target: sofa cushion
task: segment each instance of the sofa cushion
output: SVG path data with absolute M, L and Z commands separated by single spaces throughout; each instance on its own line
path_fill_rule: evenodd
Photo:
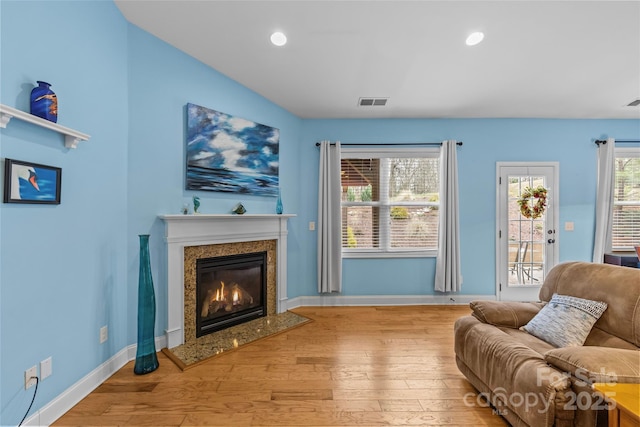
M 538 313 L 545 303 L 520 302 L 477 300 L 470 303 L 470 307 L 473 311 L 472 315 L 484 323 L 502 327 L 519 328 L 527 323 Z
M 544 356 L 546 361 L 560 370 L 574 376 L 577 380 L 589 384 L 597 382 L 612 383 L 618 382 L 623 383 L 640 383 L 640 350 L 585 346 L 577 348 L 561 348 L 548 351 Z
M 516 337 L 511 336 L 511 332 L 525 334 L 515 329 L 510 329 L 508 334 L 494 326 L 483 323 L 473 316 L 466 316 L 457 320 L 454 326 L 455 338 L 455 352 L 461 363 L 476 377 L 481 379 L 490 391 L 490 402 L 498 408 L 505 407 L 512 411 L 523 421 L 524 425 L 535 426 L 552 426 L 556 417 L 558 408 L 564 405 L 563 392 L 570 388 L 570 382 L 568 378 L 545 362 L 543 355 L 518 341 Z M 563 413 L 562 417 L 570 416 Z
M 538 353 L 543 356 L 546 352 L 555 348 L 555 347 L 548 343 L 520 329 L 516 329 L 503 327 L 500 327 L 500 330 L 519 343 L 524 345 L 530 348 Z
M 540 301 L 549 301 L 554 293 L 574 296 L 587 299 L 606 302 L 610 308 L 601 317 L 594 326 L 605 332 L 620 338 L 640 348 L 640 269 L 603 264 L 597 264 L 581 262 L 567 262 L 556 266 L 547 274 L 539 294 Z
M 634 350 L 638 350 L 638 347 L 629 342 L 609 333 L 602 330 L 598 327 L 598 321 L 591 331 L 584 344 L 586 346 L 596 346 L 616 348 L 629 349 Z
M 570 296 L 554 294 L 549 303 L 543 307 L 537 315 L 522 328 L 527 332 L 557 347 L 579 346 L 583 345 L 593 326 L 607 308 L 607 303 L 588 300 Z

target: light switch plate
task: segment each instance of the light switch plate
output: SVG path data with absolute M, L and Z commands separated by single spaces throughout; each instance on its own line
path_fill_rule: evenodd
M 52 375 L 52 357 L 48 357 L 48 358 L 40 362 L 40 371 L 41 379 L 43 380 L 48 377 Z
M 104 325 L 106 326 L 104 326 L 100 328 L 100 343 L 103 343 L 107 341 L 108 339 L 108 326 Z

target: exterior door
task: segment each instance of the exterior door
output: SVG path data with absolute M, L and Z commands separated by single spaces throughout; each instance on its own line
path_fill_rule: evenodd
M 526 301 L 538 301 L 538 294 L 547 272 L 558 262 L 558 186 L 557 182 L 559 167 L 557 162 L 541 163 L 517 163 L 497 162 L 497 169 L 497 264 L 497 300 Z M 533 191 L 540 188 L 546 189 L 546 205 L 540 215 L 535 209 L 540 206 L 539 198 L 533 196 L 526 198 L 528 193 L 542 194 Z M 522 205 L 523 197 L 527 202 Z

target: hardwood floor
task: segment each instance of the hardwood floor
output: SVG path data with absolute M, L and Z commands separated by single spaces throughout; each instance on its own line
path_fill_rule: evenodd
M 303 307 L 291 311 L 315 320 L 302 326 L 219 355 L 183 372 L 163 354 L 159 352 L 160 368 L 154 372 L 143 376 L 133 374 L 133 362 L 129 363 L 57 421 L 54 426 L 87 426 L 91 425 L 154 426 L 423 426 L 504 426 L 509 425 L 489 409 L 476 404 L 474 391 L 455 365 L 453 346 L 453 323 L 457 318 L 470 312 L 468 306 L 403 306 L 399 307 Z

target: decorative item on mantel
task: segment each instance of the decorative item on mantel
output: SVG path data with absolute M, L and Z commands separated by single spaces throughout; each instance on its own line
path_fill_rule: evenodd
M 246 211 L 246 210 L 242 203 L 238 203 L 234 208 L 232 211 L 234 214 L 241 215 L 247 212 Z
M 58 103 L 56 94 L 50 89 L 50 84 L 43 81 L 37 81 L 38 85 L 32 89 L 30 97 L 30 110 L 31 114 L 45 119 L 55 123 L 57 122 L 58 112 Z
M 200 201 L 199 197 L 195 196 L 193 198 L 194 214 L 199 214 Z
M 140 245 L 140 259 L 138 293 L 138 337 L 136 357 L 134 367 L 134 373 L 140 375 L 152 372 L 158 368 L 159 364 L 157 357 L 155 345 L 155 318 L 156 308 L 154 287 L 151 272 L 149 250 L 149 234 L 144 235 L 139 235 Z
M 283 206 L 280 189 L 278 189 L 278 194 L 276 204 L 276 214 L 277 214 L 281 215 L 283 212 Z

